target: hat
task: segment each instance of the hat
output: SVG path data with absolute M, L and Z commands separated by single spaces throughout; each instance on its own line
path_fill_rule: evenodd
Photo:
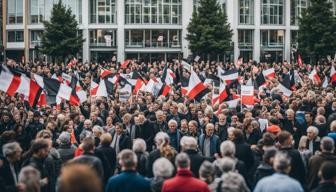
M 61 144 L 69 144 L 71 140 L 70 141 L 71 137 L 70 133 L 66 132 L 62 132 L 59 136 L 58 138 Z
M 279 126 L 277 125 L 271 125 L 273 126 L 269 126 L 267 129 L 267 132 L 274 134 L 278 134 L 281 130 Z

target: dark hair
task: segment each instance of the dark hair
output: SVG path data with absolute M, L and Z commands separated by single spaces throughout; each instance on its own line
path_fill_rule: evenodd
M 82 142 L 82 147 L 84 152 L 88 152 L 94 149 L 95 145 L 95 142 L 93 138 L 91 137 L 86 137 L 88 138 L 84 138 Z
M 32 154 L 37 153 L 42 149 L 48 148 L 49 146 L 49 141 L 47 139 L 43 139 L 44 138 L 40 139 L 36 139 L 32 142 L 31 149 Z
M 278 138 L 277 136 L 279 143 L 283 145 L 285 142 L 286 141 L 291 137 L 291 133 L 290 133 L 287 131 L 282 131 L 278 134 Z
M 234 129 L 233 133 L 235 137 L 234 141 L 239 143 L 244 141 L 244 135 L 242 130 L 238 129 Z
M 332 162 L 328 162 L 328 161 L 323 163 L 320 169 L 320 175 L 321 179 L 326 180 L 333 180 L 336 176 L 336 164 Z
M 267 146 L 271 146 L 274 145 L 274 141 L 275 142 L 273 134 L 267 132 L 265 133 L 264 133 L 262 138 L 263 142 L 263 144 Z

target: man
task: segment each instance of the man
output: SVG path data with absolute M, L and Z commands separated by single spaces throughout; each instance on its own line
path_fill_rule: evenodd
M 278 141 L 280 145 L 279 148 L 279 150 L 288 154 L 288 155 L 291 159 L 290 164 L 291 162 L 291 168 L 289 174 L 289 176 L 297 180 L 303 185 L 305 184 L 305 169 L 304 164 L 299 151 L 293 148 L 293 137 L 290 132 L 284 131 L 283 131 L 278 134 Z
M 161 131 L 166 132 L 168 129 L 168 125 L 166 121 L 166 117 L 163 111 L 162 110 L 158 110 L 158 112 L 157 110 L 155 114 L 156 116 L 156 120 L 154 124 L 155 134 Z
M 119 155 L 118 156 L 120 166 L 121 164 L 122 172 L 118 175 L 114 176 L 109 179 L 105 189 L 105 192 L 136 192 L 134 191 L 141 192 L 146 192 L 151 191 L 150 184 L 151 183 L 136 172 L 137 158 L 136 154 L 130 150 L 128 149 L 124 149 L 126 150 L 121 151 Z
M 229 124 L 227 122 L 227 117 L 223 114 L 219 114 L 218 117 L 219 120 L 218 125 L 218 130 L 216 131 L 218 135 L 221 140 L 221 141 L 225 141 L 226 140 L 228 136 L 227 129 L 229 126 Z
M 275 173 L 271 176 L 266 177 L 260 180 L 257 184 L 254 190 L 254 192 L 284 192 L 282 191 L 291 192 L 303 192 L 303 189 L 299 182 L 292 178 L 288 176 L 289 172 L 290 172 L 291 166 L 290 157 L 288 156 L 284 153 L 278 152 L 275 156 L 273 166 Z
M 12 120 L 11 115 L 9 112 L 6 111 L 2 113 L 2 116 L 0 122 L 0 135 L 5 131 L 13 130 L 14 126 L 14 124 Z
M 73 160 L 73 162 L 85 164 L 92 166 L 97 173 L 98 177 L 99 175 L 101 179 L 102 178 L 104 177 L 104 171 L 102 162 L 99 158 L 95 156 L 95 145 L 94 138 L 90 137 L 86 137 L 88 138 L 83 139 L 82 143 L 83 153 L 81 156 L 77 157 Z
M 335 185 L 336 179 L 336 167 L 335 163 L 328 162 L 324 162 L 319 172 L 320 178 L 321 178 L 321 182 L 319 183 L 318 187 L 313 190 L 313 192 L 327 192 L 336 191 L 336 183 Z
M 162 188 L 162 192 L 184 191 L 203 192 L 210 192 L 205 182 L 198 179 L 192 177 L 192 173 L 190 170 L 190 160 L 187 154 L 182 152 L 176 156 L 175 163 L 175 164 L 177 168 L 177 173 L 175 177 L 171 179 L 165 181 Z
M 334 150 L 335 148 L 333 139 L 329 137 L 325 137 L 321 140 L 321 144 L 320 146 L 322 153 L 314 155 L 309 161 L 308 164 L 308 178 L 307 176 L 308 189 L 311 190 L 317 187 L 319 181 L 318 177 L 318 173 L 320 169 L 322 164 L 326 162 L 330 162 L 336 164 L 336 157 L 334 154 Z
M 40 113 L 37 111 L 36 110 L 33 114 L 33 116 L 32 121 L 28 124 L 26 128 L 25 127 L 26 143 L 24 143 L 28 146 L 30 146 L 30 142 L 36 137 L 37 133 L 43 129 L 44 127 L 42 123 L 40 123 Z
M 177 129 L 178 124 L 176 120 L 172 119 L 170 121 L 169 119 L 168 126 L 169 128 L 167 132 L 170 138 L 170 143 L 173 148 L 177 151 L 181 150 L 180 149 L 180 140 L 182 136 L 181 132 Z
M 215 154 L 220 152 L 220 140 L 218 136 L 216 135 L 214 135 L 214 126 L 212 123 L 208 123 L 206 126 L 205 130 L 205 134 L 203 134 L 199 137 L 199 141 L 200 149 L 202 153 L 205 157 L 214 157 Z
M 180 129 L 182 137 L 185 136 L 189 136 L 188 123 L 186 119 L 185 119 L 181 120 L 181 122 Z
M 199 174 L 199 171 L 200 167 L 205 159 L 198 151 L 197 148 L 197 141 L 195 138 L 188 136 L 184 136 L 181 140 L 181 151 L 185 152 L 189 157 L 191 162 L 191 166 L 190 169 L 195 177 L 198 178 Z
M 122 125 L 121 123 L 116 123 L 115 128 L 115 130 L 111 135 L 113 139 L 112 140 L 111 147 L 115 149 L 117 155 L 121 150 L 128 148 L 129 150 L 131 147 L 131 141 L 129 137 L 123 130 Z
M 147 151 L 151 151 L 152 148 L 155 135 L 154 134 L 154 128 L 153 123 L 152 123 L 148 120 L 147 120 L 143 114 L 139 114 L 139 115 L 135 117 L 135 122 L 136 126 L 135 133 L 135 138 L 140 138 L 144 140 L 145 140 L 147 147 Z
M 316 127 L 312 126 L 311 126 L 307 128 L 307 137 L 308 139 L 306 145 L 308 149 L 313 153 L 311 154 L 315 154 L 316 151 L 320 150 L 320 138 L 318 137 L 319 131 Z
M 281 126 L 282 130 L 285 130 L 293 134 L 293 136 L 295 140 L 295 147 L 297 147 L 299 140 L 304 132 L 303 131 L 303 125 L 298 122 L 295 116 L 295 114 L 294 110 L 290 109 L 289 108 L 286 112 L 286 117 L 283 119 L 281 119 Z
M 0 161 L 2 160 L 4 165 L 0 166 L 0 179 L 1 183 L 0 184 L 4 190 L 9 192 L 18 190 L 17 189 L 18 181 L 18 177 L 20 169 L 20 165 L 19 162 L 21 158 L 22 149 L 21 148 L 18 142 L 11 142 L 13 143 L 8 143 L 3 146 L 2 148 L 2 152 L 4 156 L 3 160 L 1 157 Z

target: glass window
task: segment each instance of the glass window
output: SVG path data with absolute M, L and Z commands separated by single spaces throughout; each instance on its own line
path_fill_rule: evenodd
M 9 31 L 8 30 L 7 35 L 8 42 L 24 42 L 24 40 L 23 31 Z
M 91 0 L 90 3 L 90 23 L 111 24 L 117 23 L 116 22 L 116 4 L 115 0 Z M 80 14 L 82 14 L 81 11 Z
M 128 24 L 152 24 L 150 23 L 157 24 L 181 24 L 181 11 L 182 7 L 181 0 L 125 0 L 125 23 Z
M 10 24 L 18 24 L 23 23 L 23 0 L 9 0 L 11 1 L 7 1 L 7 23 Z
M 30 40 L 31 44 L 40 45 L 41 41 L 41 34 L 44 32 L 40 30 L 37 31 L 33 30 L 32 32 L 31 30 L 30 36 Z
M 261 7 L 261 24 L 279 25 L 283 25 L 284 23 L 284 0 L 262 0 Z
M 114 30 L 96 29 L 98 30 L 90 30 L 90 46 L 103 47 L 115 47 L 116 45 L 116 31 Z
M 239 23 L 242 24 L 253 24 L 254 22 L 254 0 L 239 0 Z
M 242 48 L 246 48 L 244 49 L 248 48 L 252 49 L 253 45 L 253 30 L 238 30 L 238 37 L 239 47 Z
M 284 34 L 285 34 L 284 30 L 261 30 L 261 42 L 262 46 L 267 47 L 283 47 L 284 43 Z
M 301 16 L 302 12 L 306 9 L 307 9 L 308 5 L 307 0 L 291 0 L 291 25 L 299 25 L 299 19 Z

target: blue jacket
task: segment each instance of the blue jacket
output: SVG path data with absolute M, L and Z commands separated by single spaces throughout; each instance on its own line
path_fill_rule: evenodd
M 118 175 L 111 177 L 108 181 L 106 185 L 105 192 L 146 192 L 151 191 L 150 182 L 136 172 L 134 171 L 124 171 Z
M 216 135 L 212 135 L 212 137 L 210 139 L 210 155 L 212 156 L 216 153 L 220 153 L 220 140 L 218 136 Z M 201 152 L 203 153 L 203 150 L 205 142 L 205 136 L 206 138 L 205 134 L 202 134 L 199 138 L 199 144 Z

